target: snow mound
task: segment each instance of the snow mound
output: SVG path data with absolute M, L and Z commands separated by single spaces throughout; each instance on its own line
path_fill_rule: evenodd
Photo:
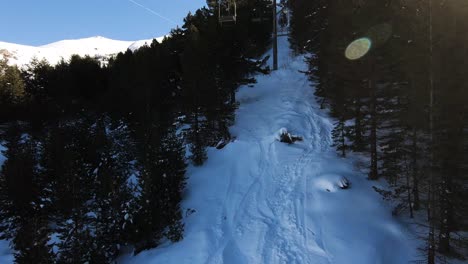
M 345 184 L 346 178 L 340 175 L 332 174 L 324 174 L 326 175 L 316 176 L 313 185 L 318 191 L 335 192 L 340 190 L 342 189 L 346 189 L 348 185 Z

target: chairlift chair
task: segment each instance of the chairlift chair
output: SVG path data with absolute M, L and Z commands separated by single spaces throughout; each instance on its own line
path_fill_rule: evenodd
M 234 0 L 221 0 L 217 3 L 219 4 L 218 8 L 219 22 L 221 24 L 232 23 L 236 23 L 237 19 L 237 8 L 236 1 Z

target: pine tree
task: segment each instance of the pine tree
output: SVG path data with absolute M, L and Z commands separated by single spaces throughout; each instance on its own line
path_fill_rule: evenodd
M 335 123 L 335 126 L 332 132 L 332 137 L 334 141 L 335 142 L 333 146 L 335 146 L 338 152 L 340 153 L 341 157 L 346 157 L 346 153 L 349 148 L 346 141 L 347 141 L 347 130 L 345 125 L 345 121 L 343 118 L 339 118 L 341 119 Z
M 185 187 L 186 179 L 185 172 L 186 174 L 185 152 L 182 140 L 176 133 L 175 127 L 169 127 L 166 133 L 161 152 L 161 158 L 166 158 L 165 169 L 163 173 L 164 186 L 167 186 L 167 191 L 165 199 L 166 199 L 164 207 L 167 208 L 168 215 L 167 216 L 169 228 L 166 235 L 169 239 L 175 242 L 181 240 L 183 236 L 184 227 L 182 221 L 182 213 L 180 208 L 180 204 L 182 200 L 182 193 Z
M 18 112 L 14 111 L 15 106 L 16 108 L 23 102 L 24 98 L 24 83 L 21 74 L 20 70 L 15 66 L 9 66 L 7 59 L 0 59 L 0 120 L 6 121 L 7 120 L 11 120 L 18 116 Z
M 2 221 L 0 224 L 0 232 L 3 233 L 3 238 L 12 239 L 12 246 L 15 250 L 15 261 L 18 263 L 50 263 L 53 258 L 51 247 L 48 243 L 50 235 L 48 209 L 50 209 L 49 199 L 46 183 L 39 177 L 39 173 L 37 169 L 37 151 L 36 142 L 28 136 L 22 135 L 20 126 L 14 122 L 9 128 L 7 132 L 7 140 L 5 156 L 7 159 L 2 167 L 0 184 L 0 189 L 2 200 L 2 206 L 0 210 Z
M 131 159 L 132 147 L 129 141 L 129 136 L 121 124 L 117 129 L 110 129 L 104 117 L 98 119 L 95 129 L 92 133 L 95 139 L 94 145 L 97 152 L 96 167 L 93 172 L 96 184 L 96 190 L 95 199 L 92 208 L 96 215 L 91 224 L 94 230 L 94 240 L 91 258 L 93 262 L 100 263 L 110 263 L 118 254 L 121 247 L 128 246 L 129 240 L 129 234 L 134 212 L 134 198 L 132 193 L 133 187 L 129 180 L 132 170 Z
M 96 217 L 96 212 L 92 211 L 93 198 L 95 191 L 95 182 L 92 176 L 94 170 L 93 166 L 95 159 L 90 131 L 93 121 L 85 118 L 74 120 L 73 126 L 66 124 L 64 128 L 70 138 L 65 138 L 66 142 L 64 156 L 67 165 L 63 175 L 58 175 L 63 178 L 59 180 L 57 186 L 59 197 L 59 201 L 69 207 L 61 207 L 60 216 L 61 220 L 57 225 L 57 229 L 58 237 L 60 241 L 58 255 L 58 263 L 78 263 L 90 261 L 94 238 L 92 222 Z

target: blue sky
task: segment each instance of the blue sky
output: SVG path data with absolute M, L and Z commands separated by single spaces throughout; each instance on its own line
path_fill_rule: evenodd
M 0 20 L 0 41 L 10 42 L 28 45 L 42 45 L 65 39 L 72 39 L 96 36 L 102 36 L 114 39 L 125 40 L 138 40 L 161 36 L 167 33 L 176 26 L 173 22 L 180 25 L 187 13 L 205 5 L 206 0 L 0 0 L 1 11 Z M 146 9 L 138 5 L 146 7 Z

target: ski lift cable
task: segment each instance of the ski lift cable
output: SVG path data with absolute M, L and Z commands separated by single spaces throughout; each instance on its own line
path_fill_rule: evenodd
M 127 0 L 130 2 L 144 9 L 160 18 L 175 25 L 178 25 L 178 23 L 160 14 L 152 9 L 149 8 L 133 0 Z

